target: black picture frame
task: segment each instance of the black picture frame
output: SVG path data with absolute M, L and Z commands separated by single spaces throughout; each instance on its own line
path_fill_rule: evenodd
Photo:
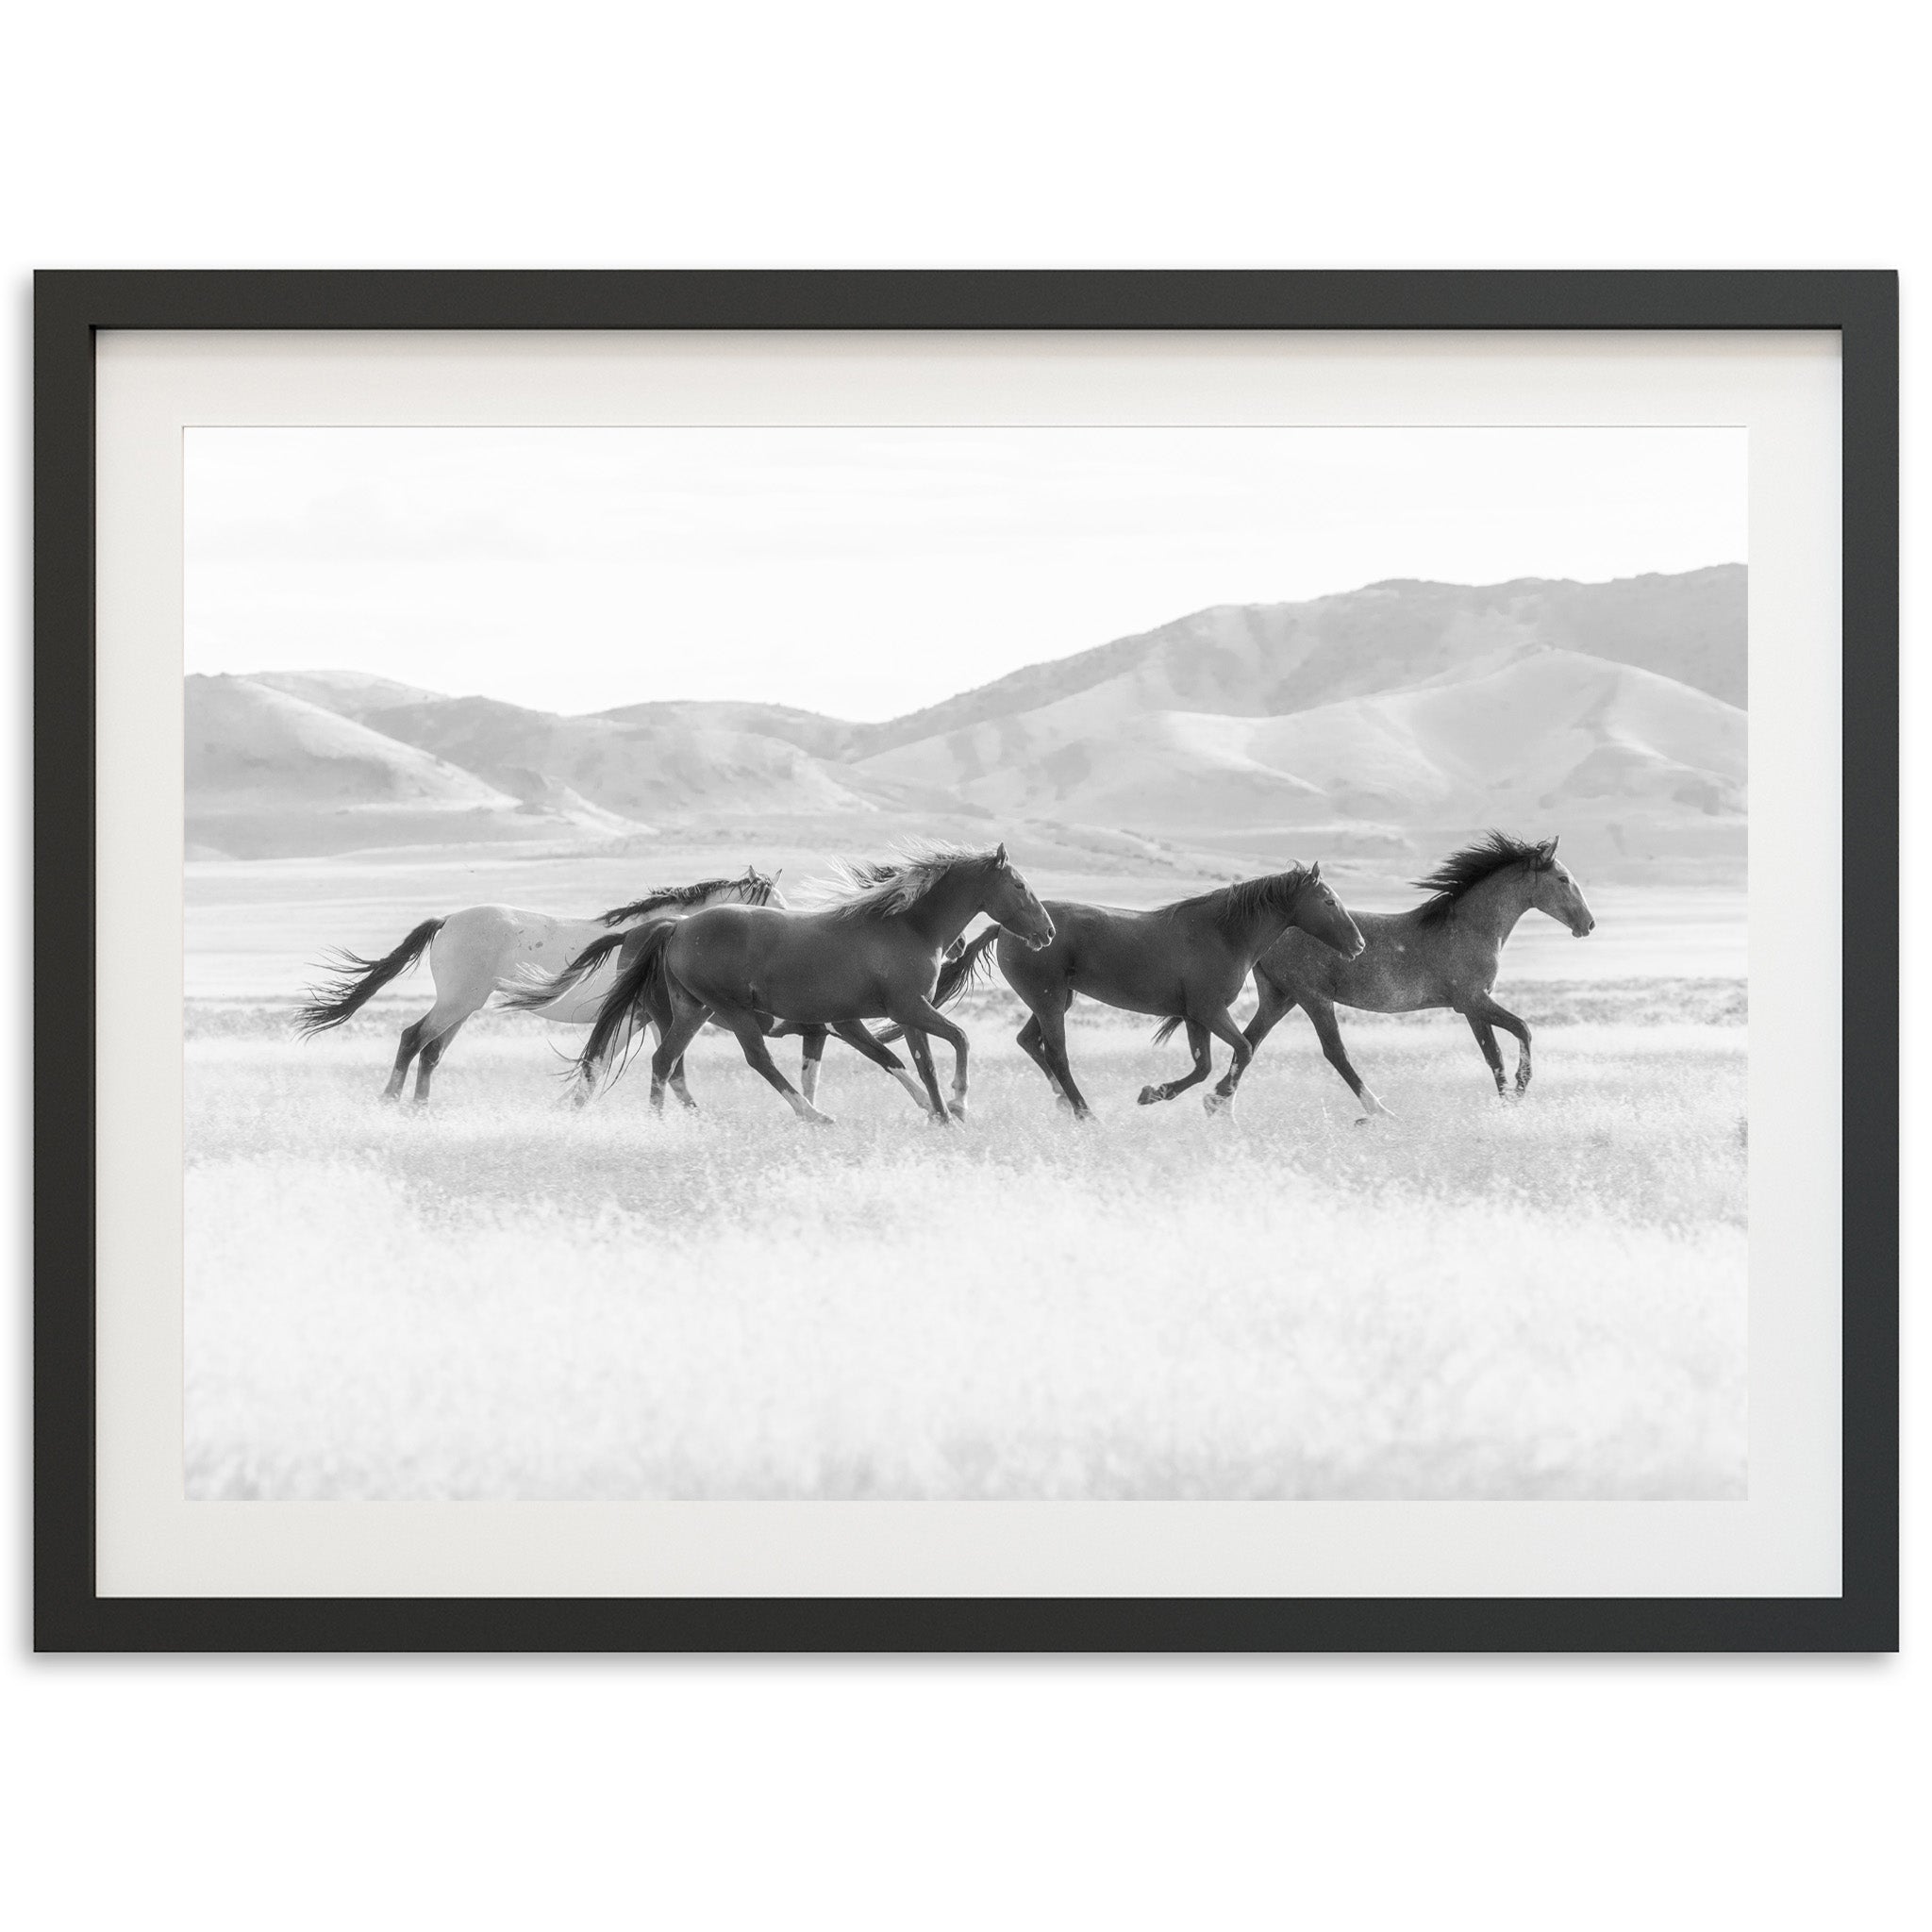
M 1845 1038 L 1886 1043 L 1898 1032 L 1898 285 L 1890 272 L 59 272 L 35 278 L 36 930 L 62 935 L 60 974 L 39 986 L 35 1014 L 34 1643 L 42 1651 L 1883 1651 L 1896 1648 L 1898 1626 L 1898 1067 L 1882 1049 L 1847 1057 L 1843 1120 L 1842 1594 L 1835 1598 L 891 1599 L 104 1598 L 95 1594 L 94 1060 L 92 1030 L 73 1016 L 94 1000 L 94 343 L 101 330 L 835 329 L 840 330 L 1825 330 L 1841 337 Z

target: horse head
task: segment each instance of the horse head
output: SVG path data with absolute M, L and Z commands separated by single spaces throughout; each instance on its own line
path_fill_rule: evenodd
M 1044 948 L 1054 939 L 1055 927 L 1052 919 L 1008 858 L 1003 842 L 989 862 L 987 888 L 981 908 L 997 924 L 1036 951 Z
M 1309 870 L 1295 901 L 1291 924 L 1350 960 L 1359 956 L 1367 943 L 1357 925 L 1320 874 L 1319 860 Z
M 1531 906 L 1567 927 L 1574 938 L 1587 937 L 1594 928 L 1595 921 L 1581 889 L 1570 871 L 1556 858 L 1558 840 L 1554 837 L 1537 845 L 1537 861 L 1530 870 Z

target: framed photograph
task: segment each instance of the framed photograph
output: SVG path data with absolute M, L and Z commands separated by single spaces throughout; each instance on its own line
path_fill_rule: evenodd
M 1895 279 L 1888 274 L 52 274 L 37 280 L 36 1644 L 49 1650 L 1877 1650 L 1895 1646 L 1897 1584 L 1897 378 Z

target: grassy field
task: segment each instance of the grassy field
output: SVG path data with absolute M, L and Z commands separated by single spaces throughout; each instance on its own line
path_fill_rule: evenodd
M 1297 1015 L 1270 1041 L 1230 1120 L 1206 1118 L 1196 1096 L 1141 1110 L 1134 1092 L 1184 1068 L 1181 1047 L 1152 1048 L 1141 1024 L 1083 1004 L 1073 1019 L 1074 1061 L 1101 1116 L 1083 1127 L 1063 1117 L 1016 1048 L 1005 994 L 982 995 L 962 1013 L 976 1046 L 973 1123 L 951 1132 L 925 1124 L 900 1088 L 835 1042 L 821 1097 L 838 1126 L 800 1127 L 723 1038 L 706 1035 L 691 1055 L 702 1115 L 651 1120 L 641 1071 L 581 1114 L 563 1105 L 555 1040 L 528 1022 L 484 1014 L 452 1049 L 426 1112 L 377 1104 L 397 1024 L 425 1003 L 380 1004 L 341 1034 L 297 1045 L 282 1005 L 242 997 L 190 1001 L 188 1036 L 187 1480 L 192 1497 L 1724 1497 L 1743 1494 L 1746 1441 L 1745 1039 L 1740 984 L 1701 980 L 1544 984 L 1516 1002 L 1537 1027 L 1537 1079 L 1523 1106 L 1501 1104 L 1459 1020 L 1347 1021 L 1357 1062 L 1399 1117 L 1365 1127 Z

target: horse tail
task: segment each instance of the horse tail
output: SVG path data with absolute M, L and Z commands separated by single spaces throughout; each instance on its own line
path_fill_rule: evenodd
M 297 1010 L 296 1029 L 305 1038 L 343 1024 L 384 986 L 415 964 L 446 920 L 440 917 L 426 920 L 413 929 L 392 952 L 377 960 L 367 959 L 340 948 L 332 952 L 326 964 L 335 976 L 311 989 L 309 1000 Z
M 1174 1016 L 1168 1019 L 1158 1028 L 1153 1037 L 1154 1044 L 1164 1044 L 1185 1023 L 1184 1016 Z
M 613 931 L 594 941 L 553 976 L 532 976 L 505 993 L 503 1004 L 508 1010 L 537 1011 L 574 989 L 630 935 L 622 931 Z
M 633 959 L 621 971 L 613 987 L 601 1005 L 586 1042 L 576 1058 L 576 1074 L 587 1088 L 595 1080 L 597 1069 L 636 1008 L 662 982 L 664 970 L 663 952 L 681 922 L 668 921 L 647 930 Z
M 934 1007 L 944 1008 L 971 986 L 990 965 L 991 948 L 1004 930 L 999 925 L 991 925 L 975 939 L 953 952 L 941 971 L 932 998 Z M 904 1028 L 895 1024 L 875 1036 L 882 1044 L 903 1038 Z

